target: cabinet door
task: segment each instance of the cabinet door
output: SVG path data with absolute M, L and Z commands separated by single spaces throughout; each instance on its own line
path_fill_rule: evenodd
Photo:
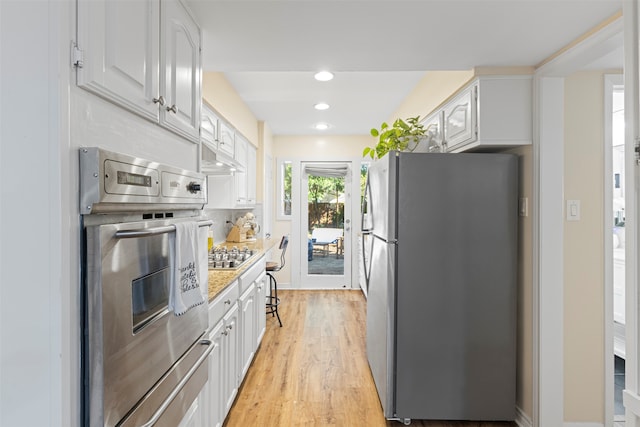
M 78 22 L 78 45 L 85 55 L 82 66 L 77 68 L 77 85 L 97 94 L 116 104 L 157 123 L 159 115 L 158 105 L 153 102 L 158 98 L 159 52 L 159 4 L 158 0 L 124 1 L 90 0 L 79 0 L 77 4 Z
M 247 172 L 235 172 L 235 185 L 236 195 L 235 202 L 237 206 L 243 206 L 247 205 Z
M 209 143 L 212 149 L 217 150 L 218 142 L 219 119 L 215 113 L 207 105 L 202 105 L 201 117 L 200 130 L 200 137 L 202 141 Z
M 247 204 L 252 205 L 256 204 L 257 196 L 257 190 L 256 192 L 257 184 L 257 149 L 251 144 L 249 143 L 247 153 L 247 163 L 246 167 L 247 181 Z
M 246 139 L 239 134 L 235 134 L 235 151 L 234 158 L 242 167 L 246 167 L 247 163 L 247 152 L 249 143 Z
M 248 141 L 236 133 L 235 144 L 235 155 L 234 159 L 244 168 L 244 172 L 235 172 L 236 181 L 235 185 L 236 193 L 236 204 L 240 206 L 246 205 L 248 201 L 248 197 L 247 186 L 248 180 L 247 159 Z
M 162 2 L 162 13 L 160 75 L 165 103 L 160 109 L 160 123 L 164 126 L 185 137 L 197 142 L 199 137 L 201 94 L 200 29 L 180 1 L 176 0 Z
M 242 382 L 250 366 L 254 356 L 256 342 L 255 338 L 256 320 L 256 290 L 255 283 L 252 283 L 239 299 L 240 311 L 240 343 L 241 349 L 240 358 L 241 362 L 240 383 Z
M 239 382 L 239 351 L 238 328 L 238 315 L 239 311 L 237 301 L 236 301 L 223 318 L 224 328 L 223 332 L 224 336 L 223 351 L 223 414 L 225 418 L 234 402 L 237 393 Z
M 233 158 L 235 154 L 235 132 L 225 121 L 220 121 L 219 126 L 219 143 L 218 147 L 221 152 Z
M 441 110 L 436 113 L 426 118 L 422 123 L 427 133 L 427 138 L 420 143 L 414 152 L 437 152 L 444 151 L 442 146 L 443 142 L 443 111 Z
M 203 408 L 202 413 L 202 426 L 221 427 L 224 420 L 222 392 L 223 378 L 223 346 L 225 335 L 222 334 L 224 325 L 221 320 L 212 330 L 209 335 L 209 338 L 212 342 L 213 349 L 208 359 L 209 379 L 201 395 Z
M 256 350 L 261 342 L 266 330 L 266 292 L 268 284 L 268 277 L 264 271 L 256 281 L 256 302 L 255 306 L 256 310 Z
M 477 115 L 476 86 L 472 86 L 463 91 L 444 107 L 444 137 L 447 147 L 447 151 L 455 150 L 477 139 L 477 130 L 476 121 Z

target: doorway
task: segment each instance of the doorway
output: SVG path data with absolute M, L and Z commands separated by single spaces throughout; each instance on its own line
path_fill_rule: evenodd
M 352 273 L 351 268 L 351 234 L 352 230 L 351 217 L 351 162 L 334 163 L 330 162 L 302 162 L 301 167 L 300 228 L 301 247 L 306 248 L 305 255 L 301 260 L 301 288 L 332 289 L 351 288 Z
M 604 203 L 607 208 L 604 215 L 605 225 L 605 263 L 606 287 L 609 298 L 608 309 L 609 335 L 607 370 L 607 394 L 608 406 L 612 408 L 613 426 L 618 426 L 626 419 L 622 399 L 622 392 L 625 386 L 625 368 L 626 354 L 625 325 L 625 224 L 626 220 L 625 207 L 625 149 L 624 88 L 622 75 L 605 75 L 605 135 L 604 142 L 605 174 L 604 178 L 605 198 Z

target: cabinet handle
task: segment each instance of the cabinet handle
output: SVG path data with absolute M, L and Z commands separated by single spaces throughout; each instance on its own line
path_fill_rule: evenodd
M 233 327 L 233 325 L 228 325 L 226 328 L 226 329 L 231 330 Z
M 158 103 L 162 106 L 165 104 L 165 100 L 162 95 L 157 98 L 153 98 L 153 103 L 159 104 Z
M 225 300 L 224 303 L 225 304 L 229 304 L 230 305 L 231 304 L 231 300 L 227 299 L 229 300 Z
M 228 331 L 224 330 L 226 331 L 222 331 L 222 335 L 227 336 L 228 335 Z
M 174 104 L 170 107 L 166 107 L 166 110 L 169 112 L 174 112 L 172 113 L 177 114 L 177 109 L 175 104 Z

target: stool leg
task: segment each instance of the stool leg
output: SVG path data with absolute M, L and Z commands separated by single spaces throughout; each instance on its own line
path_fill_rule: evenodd
M 266 274 L 269 276 L 270 284 L 270 292 L 269 301 L 267 304 L 267 308 L 270 310 L 265 314 L 270 314 L 277 316 L 280 327 L 282 327 L 282 323 L 278 311 L 278 305 L 281 303 L 277 295 L 277 282 L 274 276 L 269 273 Z

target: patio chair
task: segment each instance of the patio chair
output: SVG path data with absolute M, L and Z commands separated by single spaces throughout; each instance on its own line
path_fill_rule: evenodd
M 266 310 L 267 308 L 266 314 L 276 315 L 281 328 L 282 324 L 278 311 L 278 307 L 280 303 L 280 299 L 277 294 L 277 282 L 275 278 L 271 273 L 279 271 L 285 266 L 285 255 L 288 244 L 288 236 L 284 235 L 281 240 L 279 248 L 281 250 L 280 263 L 268 261 L 266 264 L 266 273 L 269 277 L 270 285 L 270 293 L 267 297 Z

